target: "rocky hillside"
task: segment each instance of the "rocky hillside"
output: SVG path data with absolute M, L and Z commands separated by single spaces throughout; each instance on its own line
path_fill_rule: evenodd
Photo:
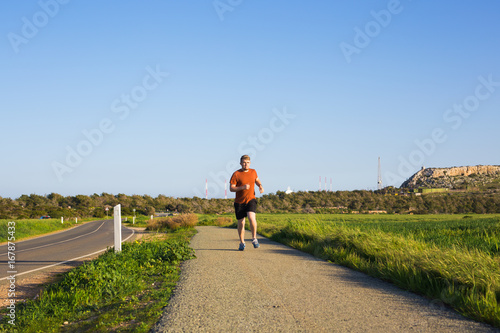
M 500 166 L 488 165 L 478 165 L 476 166 L 470 166 L 443 168 L 423 168 L 412 176 L 401 185 L 402 188 L 417 188 L 421 187 L 430 188 L 448 188 L 452 189 L 481 188 L 498 188 L 500 183 Z

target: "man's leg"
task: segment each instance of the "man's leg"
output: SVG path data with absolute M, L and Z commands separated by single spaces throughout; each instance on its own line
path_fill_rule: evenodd
M 245 218 L 243 218 L 238 220 L 238 233 L 240 240 L 241 243 L 244 243 L 245 224 Z
M 252 240 L 255 239 L 256 239 L 257 228 L 256 213 L 254 212 L 248 212 L 247 215 L 249 220 L 251 233 L 252 233 Z

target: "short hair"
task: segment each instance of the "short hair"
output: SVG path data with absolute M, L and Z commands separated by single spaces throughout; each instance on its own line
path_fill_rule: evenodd
M 240 162 L 242 162 L 244 160 L 250 160 L 250 159 L 249 155 L 243 155 L 242 157 L 241 155 Z

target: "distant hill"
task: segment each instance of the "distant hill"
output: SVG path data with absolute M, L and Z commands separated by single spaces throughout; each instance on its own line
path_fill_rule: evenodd
M 473 188 L 486 189 L 500 189 L 500 166 L 490 165 L 478 165 L 476 166 L 469 166 L 442 168 L 423 168 L 413 175 L 400 186 L 403 188 L 417 188 L 421 187 L 428 188 L 438 188 L 461 189 Z

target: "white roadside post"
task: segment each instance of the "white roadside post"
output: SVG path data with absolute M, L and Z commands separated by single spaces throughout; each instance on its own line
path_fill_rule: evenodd
M 77 225 L 78 222 L 78 218 L 75 218 L 75 222 Z
M 117 252 L 121 252 L 121 244 L 122 240 L 121 227 L 121 205 L 119 204 L 114 207 L 114 245 L 115 253 Z
M 136 215 L 135 214 L 136 210 L 134 207 L 133 211 L 134 213 L 133 220 L 133 224 L 135 224 Z
M 64 219 L 61 215 L 61 222 L 63 225 L 63 219 Z

